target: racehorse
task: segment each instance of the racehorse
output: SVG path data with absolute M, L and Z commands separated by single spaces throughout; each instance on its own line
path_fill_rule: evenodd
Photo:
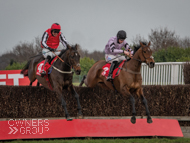
M 140 42 L 140 45 L 133 50 L 137 52 L 135 52 L 133 57 L 129 61 L 124 63 L 123 67 L 118 76 L 114 78 L 115 79 L 111 82 L 106 80 L 105 76 L 102 75 L 103 70 L 102 68 L 106 63 L 106 61 L 102 60 L 99 61 L 94 64 L 90 69 L 87 74 L 87 76 L 84 76 L 79 86 L 83 86 L 82 85 L 84 82 L 87 87 L 94 87 L 97 85 L 105 89 L 112 90 L 116 90 L 121 94 L 124 96 L 130 96 L 130 100 L 132 104 L 132 114 L 131 121 L 134 125 L 136 123 L 136 119 L 135 114 L 136 116 L 135 103 L 135 98 L 132 96 L 135 94 L 139 96 L 137 97 L 141 97 L 146 109 L 147 119 L 147 123 L 152 123 L 152 121 L 148 107 L 147 102 L 147 101 L 144 96 L 142 86 L 142 78 L 140 70 L 141 70 L 141 65 L 144 61 L 149 67 L 149 68 L 153 68 L 155 64 L 154 58 L 153 58 L 151 49 L 150 48 L 150 41 L 147 46 L 145 43 Z
M 72 66 L 77 75 L 79 75 L 81 71 L 80 62 L 80 56 L 77 50 L 78 45 L 76 44 L 77 45 L 70 47 L 72 46 L 67 45 L 67 49 L 66 50 L 62 50 L 58 56 L 57 55 L 58 59 L 54 62 L 52 66 L 52 70 L 48 77 L 49 77 L 49 82 L 46 81 L 46 77 L 42 77 L 38 75 L 36 75 L 37 68 L 37 64 L 44 60 L 42 56 L 33 58 L 34 59 L 29 60 L 21 72 L 21 74 L 23 74 L 29 78 L 30 80 L 30 86 L 37 79 L 39 83 L 41 83 L 45 88 L 50 89 L 56 92 L 57 93 L 63 107 L 65 111 L 65 116 L 68 122 L 72 120 L 72 117 L 71 119 L 67 110 L 66 103 L 63 97 L 62 92 L 63 89 L 67 89 L 77 100 L 77 103 L 78 115 L 80 119 L 82 116 L 81 106 L 79 100 L 79 96 L 75 90 L 73 85 L 72 83 L 73 73 L 71 70 Z

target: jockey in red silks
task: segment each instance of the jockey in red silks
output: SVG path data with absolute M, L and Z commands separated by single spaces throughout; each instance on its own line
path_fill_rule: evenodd
M 108 77 L 107 76 L 107 81 L 113 80 L 112 75 L 112 73 L 114 69 L 115 65 L 117 65 L 117 63 L 123 60 L 125 60 L 125 56 L 118 55 L 123 53 L 128 56 L 130 56 L 128 55 L 132 56 L 133 52 L 126 41 L 125 40 L 127 37 L 127 35 L 125 31 L 121 30 L 119 32 L 118 30 L 117 36 L 113 37 L 111 37 L 105 47 L 105 58 L 106 62 L 112 63 L 111 64 Z M 123 47 L 126 49 L 124 50 L 120 49 Z
M 45 60 L 42 72 L 41 73 L 42 78 L 45 74 L 46 76 L 46 71 L 44 69 L 46 62 L 48 62 L 54 57 L 60 53 L 61 52 L 56 51 L 56 50 L 58 47 L 60 42 L 62 43 L 65 48 L 67 48 L 67 41 L 63 35 L 61 31 L 61 26 L 57 23 L 53 23 L 55 24 L 52 24 L 51 28 L 47 29 L 44 33 L 42 37 L 41 46 L 43 48 L 42 53 L 45 59 Z M 55 53 L 55 54 L 53 53 L 54 51 Z

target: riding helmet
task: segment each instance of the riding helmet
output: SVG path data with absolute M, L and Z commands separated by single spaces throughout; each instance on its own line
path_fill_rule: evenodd
M 118 40 L 121 39 L 125 40 L 127 37 L 127 35 L 125 31 L 124 30 L 120 30 L 119 32 L 118 30 L 117 37 Z
M 61 26 L 57 23 L 54 23 L 53 25 L 52 23 L 51 30 L 58 29 L 56 30 L 61 30 Z

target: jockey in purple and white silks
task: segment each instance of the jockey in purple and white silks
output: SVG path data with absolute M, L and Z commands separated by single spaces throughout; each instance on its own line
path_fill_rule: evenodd
M 111 37 L 105 47 L 105 58 L 106 62 L 112 63 L 111 64 L 109 74 L 107 78 L 107 81 L 113 80 L 112 77 L 112 73 L 114 69 L 115 65 L 117 65 L 117 63 L 123 60 L 125 60 L 125 56 L 123 56 L 119 55 L 123 53 L 128 56 L 130 56 L 128 55 L 132 56 L 133 52 L 131 48 L 130 48 L 128 44 L 125 40 L 127 38 L 126 33 L 125 31 L 121 30 L 119 31 L 118 32 L 116 37 Z M 124 50 L 120 49 L 123 47 L 126 49 Z

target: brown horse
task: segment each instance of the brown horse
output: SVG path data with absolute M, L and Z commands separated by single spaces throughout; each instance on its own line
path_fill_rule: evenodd
M 113 79 L 114 88 L 111 81 L 106 81 L 106 79 L 101 73 L 103 72 L 102 68 L 106 63 L 106 61 L 102 60 L 101 60 L 97 62 L 92 66 L 87 74 L 87 76 L 84 76 L 82 81 L 81 81 L 80 85 L 81 87 L 83 83 L 85 83 L 87 87 L 95 87 L 96 85 L 100 86 L 105 89 L 117 90 L 118 92 L 124 96 L 130 96 L 130 100 L 132 104 L 132 114 L 131 121 L 132 123 L 136 123 L 136 119 L 135 114 L 136 116 L 135 105 L 135 100 L 133 96 L 135 94 L 136 94 L 141 97 L 146 109 L 147 119 L 147 123 L 152 123 L 152 119 L 151 119 L 149 110 L 147 105 L 147 101 L 144 96 L 143 94 L 142 83 L 142 78 L 140 70 L 141 70 L 141 66 L 142 62 L 144 62 L 151 68 L 153 68 L 155 63 L 153 58 L 151 49 L 150 48 L 150 41 L 147 46 L 140 42 L 140 46 L 139 47 L 135 47 L 135 51 L 136 51 L 132 59 L 124 64 L 119 76 L 115 77 L 114 81 Z
M 40 83 L 45 87 L 49 89 L 51 89 L 50 87 L 52 87 L 53 92 L 54 90 L 58 95 L 60 100 L 65 111 L 65 115 L 67 120 L 71 120 L 73 119 L 69 117 L 69 114 L 66 107 L 66 103 L 64 99 L 63 100 L 62 91 L 63 89 L 67 89 L 77 100 L 78 107 L 77 105 L 78 112 L 78 116 L 81 117 L 82 115 L 81 106 L 79 100 L 79 96 L 75 90 L 73 84 L 72 85 L 73 71 L 72 73 L 71 68 L 72 66 L 74 70 L 77 75 L 79 75 L 81 71 L 80 64 L 80 56 L 77 50 L 78 45 L 71 47 L 68 44 L 67 46 L 67 50 L 62 50 L 60 54 L 58 56 L 59 58 L 54 62 L 52 66 L 52 70 L 50 74 L 49 75 L 49 85 L 45 77 L 43 77 L 36 75 L 37 65 L 37 64 L 43 60 L 44 60 L 42 56 L 36 57 L 32 59 L 29 61 L 21 72 L 21 74 L 23 74 L 29 78 L 30 80 L 30 85 L 37 79 L 39 83 Z

